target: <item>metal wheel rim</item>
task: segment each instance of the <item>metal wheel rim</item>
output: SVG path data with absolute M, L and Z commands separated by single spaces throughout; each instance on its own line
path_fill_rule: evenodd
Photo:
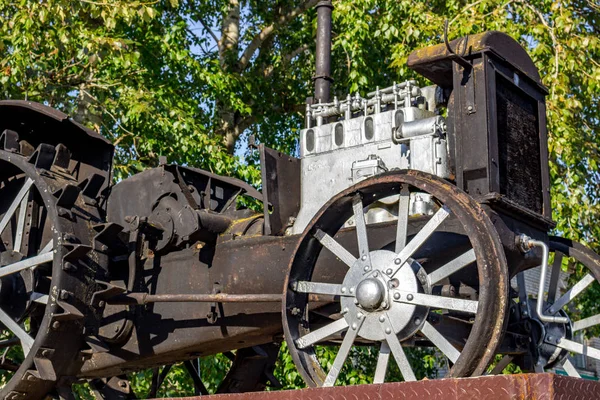
M 310 279 L 321 249 L 319 244 L 312 234 L 315 229 L 321 229 L 331 236 L 338 231 L 351 214 L 340 211 L 354 193 L 360 192 L 364 194 L 364 207 L 379 198 L 383 198 L 389 194 L 382 195 L 382 190 L 397 185 L 407 184 L 430 193 L 451 208 L 462 225 L 473 246 L 477 260 L 480 285 L 480 296 L 476 316 L 486 315 L 486 318 L 476 318 L 467 342 L 449 373 L 449 377 L 474 376 L 482 374 L 492 358 L 502 335 L 506 320 L 508 281 L 507 267 L 503 249 L 494 227 L 484 210 L 468 195 L 454 186 L 439 178 L 417 171 L 409 170 L 384 174 L 366 180 L 338 194 L 320 210 L 302 234 L 289 266 L 284 289 L 284 300 L 282 309 L 285 337 L 296 365 L 304 379 L 311 386 L 322 386 L 324 373 L 312 353 L 297 348 L 294 339 L 299 336 L 299 319 L 292 314 L 291 308 L 302 302 L 290 287 L 292 281 Z
M 60 298 L 49 296 L 45 311 L 40 327 L 29 352 L 18 369 L 0 392 L 0 397 L 12 400 L 43 398 L 46 394 L 54 388 L 61 372 L 73 367 L 73 359 L 79 351 L 82 327 L 76 319 L 62 318 L 70 313 L 62 307 Z M 70 248 L 63 246 L 63 234 L 68 233 L 71 228 L 58 215 L 55 199 L 52 194 L 56 189 L 51 188 L 45 178 L 41 176 L 39 171 L 22 156 L 11 154 L 5 151 L 0 151 L 0 162 L 5 162 L 13 165 L 29 178 L 34 180 L 33 185 L 41 197 L 47 213 L 47 221 L 54 226 L 53 232 L 54 254 L 52 262 L 52 292 L 58 294 L 65 290 L 70 293 L 77 293 L 77 288 L 82 284 L 78 279 L 63 272 L 62 266 L 64 257 Z

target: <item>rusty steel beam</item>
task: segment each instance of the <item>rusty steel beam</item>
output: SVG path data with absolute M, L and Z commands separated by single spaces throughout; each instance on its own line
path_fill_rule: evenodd
M 154 295 L 146 293 L 130 293 L 121 295 L 108 300 L 108 304 L 119 305 L 143 305 L 151 303 L 164 302 L 173 302 L 177 303 L 190 302 L 229 303 L 247 303 L 270 302 L 281 302 L 282 298 L 282 294 L 227 294 L 223 293 L 213 294 L 164 294 Z
M 600 382 L 569 377 L 548 373 L 533 374 L 501 375 L 471 378 L 433 380 L 425 380 L 414 382 L 401 382 L 378 384 L 282 391 L 262 392 L 202 396 L 201 399 L 226 400 L 307 400 L 330 399 L 391 399 L 414 400 L 502 400 L 525 399 L 529 400 L 578 399 L 600 399 Z M 178 399 L 193 400 L 199 400 L 201 397 L 187 397 Z

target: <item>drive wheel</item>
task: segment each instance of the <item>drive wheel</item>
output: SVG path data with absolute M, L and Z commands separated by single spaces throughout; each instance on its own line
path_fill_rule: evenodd
M 504 253 L 495 228 L 482 208 L 471 197 L 448 182 L 425 173 L 411 170 L 388 173 L 367 179 L 335 196 L 317 214 L 303 232 L 290 264 L 284 289 L 283 318 L 285 338 L 299 372 L 309 386 L 334 386 L 353 345 L 373 345 L 380 350 L 372 382 L 380 383 L 385 380 L 390 354 L 394 358 L 404 380 L 415 380 L 416 376 L 405 352 L 404 347 L 434 347 L 451 362 L 447 377 L 475 376 L 484 373 L 503 334 L 508 294 L 508 275 Z M 375 202 L 397 196 L 398 220 L 381 228 L 365 223 L 365 210 Z M 336 356 L 328 372 L 321 366 L 315 351 L 317 345 L 340 346 Z M 381 229 L 388 232 L 389 241 L 382 241 Z M 343 228 L 352 217 L 356 228 Z
M 0 370 L 2 381 L 0 398 L 11 400 L 32 400 L 42 398 L 53 389 L 60 379 L 81 362 L 79 352 L 83 342 L 83 312 L 87 293 L 86 276 L 92 269 L 85 258 L 90 248 L 90 222 L 76 204 L 80 190 L 68 175 L 51 172 L 52 158 L 47 165 L 48 169 L 40 167 L 54 151 L 54 146 L 41 145 L 32 156 L 26 157 L 18 153 L 0 150 Z

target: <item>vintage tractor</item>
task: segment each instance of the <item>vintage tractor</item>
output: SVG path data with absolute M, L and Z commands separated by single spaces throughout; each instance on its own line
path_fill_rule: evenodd
M 151 396 L 169 371 L 158 367 L 184 361 L 198 393 L 206 393 L 195 359 L 220 352 L 234 360 L 219 392 L 259 390 L 275 379 L 270 375 L 281 342 L 285 340 L 300 374 L 310 386 L 334 386 L 352 346 L 375 346 L 378 356 L 373 382 L 383 382 L 392 355 L 404 380 L 417 379 L 404 349 L 411 347 L 432 348 L 448 362 L 447 377 L 484 375 L 496 354 L 505 355 L 492 373 L 513 362 L 526 371 L 542 371 L 561 364 L 570 375 L 578 375 L 568 357 L 573 352 L 600 360 L 600 351 L 574 340 L 580 332 L 600 324 L 600 315 L 583 315 L 575 306 L 600 277 L 600 258 L 582 245 L 547 235 L 554 225 L 551 219 L 545 103 L 547 92 L 531 59 L 520 45 L 504 33 L 486 32 L 412 52 L 407 65 L 434 84 L 423 88 L 411 80 L 366 94 L 329 99 L 330 5 L 325 1 L 318 5 L 316 96 L 306 105 L 306 128 L 300 132 L 300 159 L 259 145 L 262 171 L 262 191 L 239 180 L 167 163 L 112 184 L 113 145 L 61 113 L 39 104 L 22 101 L 0 101 L 0 296 L 2 400 L 35 400 L 50 395 L 72 398 L 71 384 L 87 381 L 100 398 L 131 398 L 127 372 L 155 368 Z M 325 370 L 316 356 L 319 345 L 340 347 L 332 366 Z M 262 202 L 264 213 L 237 208 L 240 194 Z M 536 288 L 526 288 L 523 271 L 542 265 Z M 566 262 L 580 266 L 577 279 L 566 277 Z M 552 260 L 548 291 L 546 265 Z

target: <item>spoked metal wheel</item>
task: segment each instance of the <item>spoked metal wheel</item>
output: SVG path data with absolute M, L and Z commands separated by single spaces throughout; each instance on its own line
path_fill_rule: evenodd
M 522 274 L 518 279 L 520 298 L 528 297 L 528 307 L 526 311 L 529 315 L 528 320 L 532 338 L 530 354 L 527 358 L 514 359 L 524 370 L 540 372 L 561 366 L 569 376 L 580 377 L 573 359 L 582 356 L 600 360 L 600 345 L 589 344 L 589 339 L 600 336 L 600 305 L 597 300 L 600 293 L 600 256 L 579 243 L 559 237 L 550 237 L 549 248 L 552 264 L 548 266 L 550 275 L 546 299 L 535 299 L 528 295 L 531 288 L 526 287 L 526 280 Z M 536 311 L 537 301 L 543 301 L 542 309 L 544 314 L 556 319 L 556 321 L 542 321 Z M 495 372 L 500 372 L 501 368 L 513 360 L 510 356 L 505 356 Z
M 65 271 L 73 272 L 78 268 L 80 260 L 91 248 L 70 242 L 69 238 L 88 229 L 87 222 L 73 218 L 70 208 L 73 195 L 79 193 L 74 186 L 68 187 L 67 178 L 38 168 L 36 160 L 46 157 L 53 147 L 46 145 L 45 154 L 37 153 L 27 158 L 18 154 L 0 150 L 0 309 L 1 348 L 0 371 L 2 375 L 2 386 L 0 398 L 14 400 L 43 398 L 55 385 L 65 371 L 77 364 L 74 360 L 80 349 L 83 327 L 82 321 L 83 315 L 78 309 L 82 303 L 85 283 Z
M 311 386 L 331 386 L 335 384 L 353 345 L 372 345 L 380 349 L 373 381 L 379 383 L 385 380 L 390 354 L 395 359 L 404 380 L 416 380 L 415 374 L 403 348 L 414 346 L 434 347 L 447 357 L 452 365 L 446 376 L 457 377 L 483 374 L 503 333 L 508 291 L 507 269 L 504 253 L 494 227 L 484 211 L 470 196 L 443 180 L 425 173 L 410 170 L 384 174 L 366 180 L 337 195 L 319 211 L 303 233 L 288 270 L 283 308 L 284 333 L 294 361 L 305 381 Z M 364 210 L 377 200 L 398 197 L 398 222 L 391 224 L 369 225 L 365 223 Z M 333 364 L 326 372 L 320 364 L 315 349 L 318 344 L 340 346 Z M 420 212 L 426 209 L 412 200 L 431 197 L 430 212 Z M 341 229 L 351 216 L 355 222 L 355 229 Z

